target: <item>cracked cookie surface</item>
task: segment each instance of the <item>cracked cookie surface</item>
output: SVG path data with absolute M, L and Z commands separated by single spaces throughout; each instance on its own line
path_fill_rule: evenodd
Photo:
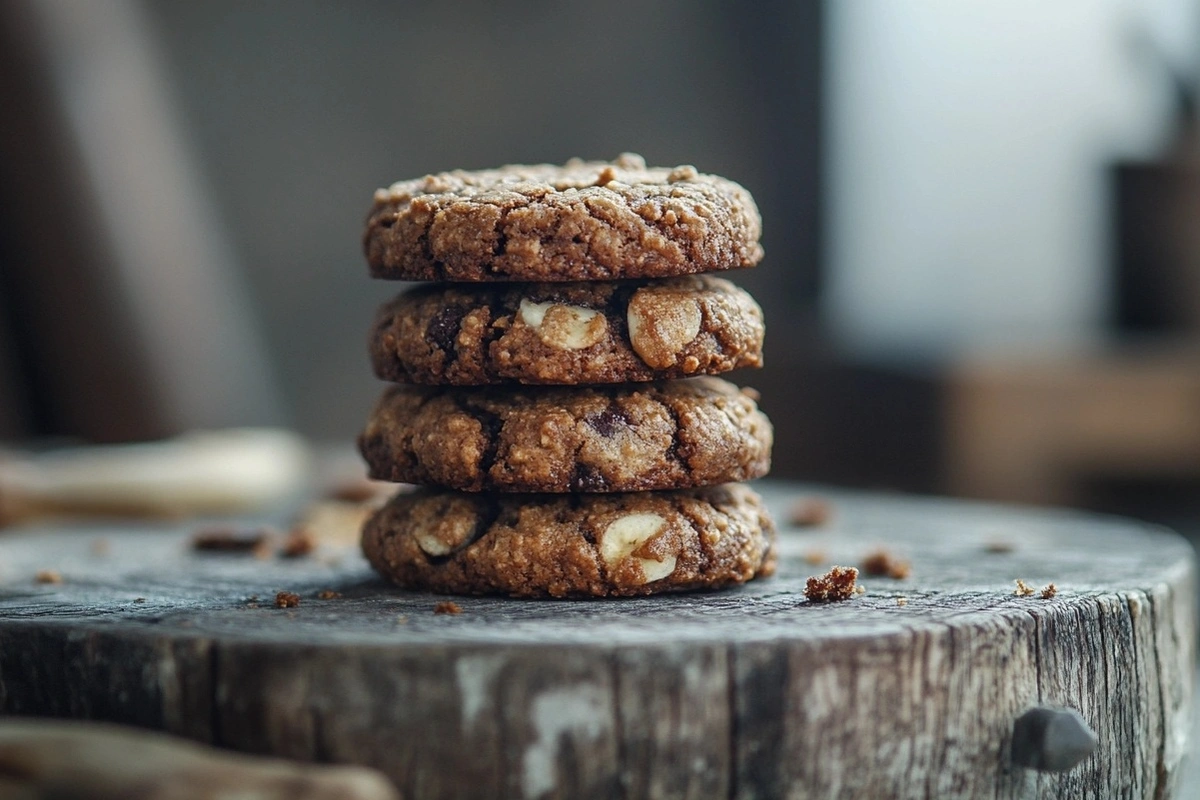
M 735 182 L 698 172 L 692 167 L 648 168 L 640 156 L 625 154 L 610 163 L 573 160 L 564 165 L 514 165 L 492 170 L 446 172 L 396 183 L 376 192 L 364 235 L 364 248 L 372 277 L 391 279 L 463 281 L 578 281 L 671 276 L 755 266 L 761 259 L 761 219 L 750 193 Z
M 429 384 L 471 385 L 509 383 L 573 385 L 641 381 L 725 372 L 736 368 L 762 366 L 763 313 L 751 296 L 725 279 L 704 275 L 645 281 L 477 285 L 449 284 L 421 287 L 399 296 L 379 310 L 371 335 L 370 350 L 375 373 L 383 380 Z
M 703 377 L 655 383 L 584 387 L 506 387 L 452 388 L 398 385 L 387 388 L 358 441 L 372 478 L 471 491 L 530 492 L 627 492 L 704 486 L 761 477 L 769 470 L 772 429 L 767 417 L 758 410 L 753 392 L 717 378 Z
M 633 596 L 680 590 L 718 588 L 774 573 L 774 527 L 759 496 L 741 484 L 666 492 L 601 495 L 490 495 L 428 490 L 397 496 L 365 523 L 361 547 L 377 572 L 404 588 L 461 594 L 503 594 L 525 597 Z

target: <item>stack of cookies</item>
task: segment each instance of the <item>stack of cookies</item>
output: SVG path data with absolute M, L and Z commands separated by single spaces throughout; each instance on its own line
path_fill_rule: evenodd
M 754 266 L 761 258 L 759 215 L 750 195 L 738 184 L 688 168 L 647 168 L 641 157 L 625 154 L 612 163 L 572 161 L 563 166 L 513 166 L 478 172 L 455 171 L 395 184 L 377 192 L 364 237 L 372 277 L 433 282 L 404 293 L 381 309 L 371 334 L 371 356 L 377 376 L 390 382 L 358 442 L 374 478 L 426 487 L 397 495 L 365 524 L 362 549 L 377 571 L 404 587 L 452 593 L 527 596 L 619 596 L 726 586 L 772 572 L 774 530 L 759 496 L 737 482 L 760 477 L 768 471 L 773 429 L 755 404 L 756 395 L 710 375 L 761 364 L 762 312 L 751 297 L 728 281 L 703 273 Z

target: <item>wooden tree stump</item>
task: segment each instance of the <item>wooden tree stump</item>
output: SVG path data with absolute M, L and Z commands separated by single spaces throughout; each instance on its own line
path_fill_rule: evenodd
M 801 529 L 787 525 L 791 501 L 812 491 L 770 482 L 763 488 L 781 526 L 779 576 L 732 591 L 629 600 L 561 601 L 456 598 L 462 614 L 434 614 L 437 596 L 398 591 L 375 578 L 355 551 L 286 560 L 193 552 L 185 528 L 65 528 L 0 536 L 0 706 L 6 713 L 99 719 L 162 729 L 236 749 L 300 759 L 372 765 L 391 775 L 406 797 L 1057 798 L 1170 797 L 1175 792 L 1189 727 L 1195 642 L 1194 554 L 1173 534 L 1134 522 L 1083 514 L 862 494 L 826 494 L 835 515 L 825 526 Z M 1014 720 L 1037 704 L 1076 708 L 1099 737 L 1097 752 L 1066 773 L 1041 773 L 1012 764 L 1010 750 Z M 802 595 L 805 579 L 834 563 L 856 566 L 879 545 L 913 564 L 908 579 L 861 576 L 867 594 L 840 603 L 810 604 Z M 1038 589 L 1053 581 L 1057 596 L 1014 596 L 1018 577 Z M 299 594 L 299 607 L 278 610 L 272 600 L 280 589 Z M 62 584 L 34 582 L 42 569 L 58 570 Z M 318 600 L 321 590 L 337 590 L 341 598 Z

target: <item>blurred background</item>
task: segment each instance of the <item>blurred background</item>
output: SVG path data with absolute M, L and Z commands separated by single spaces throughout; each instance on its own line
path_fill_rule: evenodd
M 367 365 L 365 335 L 374 309 L 403 286 L 368 280 L 359 235 L 375 187 L 445 169 L 642 153 L 654 165 L 688 164 L 736 179 L 753 192 L 763 213 L 767 256 L 760 268 L 731 276 L 759 298 L 768 319 L 767 368 L 732 378 L 757 386 L 777 427 L 776 476 L 845 485 L 1102 508 L 1200 530 L 1200 129 L 1197 125 L 1200 5 L 1196 0 L 856 0 L 529 2 L 310 2 L 3 0 L 0 17 L 0 443 L 38 447 L 49 441 L 115 442 L 152 439 L 190 429 L 243 425 L 287 425 L 320 442 L 351 442 L 380 388 Z

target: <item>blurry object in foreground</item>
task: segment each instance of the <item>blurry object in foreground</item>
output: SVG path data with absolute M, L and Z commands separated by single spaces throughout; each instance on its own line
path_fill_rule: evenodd
M 12 454 L 0 459 L 0 526 L 47 517 L 76 516 L 116 516 L 161 517 L 247 512 L 266 509 L 305 488 L 309 477 L 310 451 L 302 439 L 291 432 L 273 429 L 235 429 L 222 431 L 193 432 L 174 439 L 153 443 L 72 448 L 35 455 Z
M 150 733 L 115 725 L 86 722 L 40 721 L 8 719 L 0 723 L 0 797 L 106 800 L 132 797 L 204 800 L 235 797 L 304 800 L 398 800 L 399 796 L 383 775 L 366 767 L 312 765 L 226 752 L 159 733 Z

